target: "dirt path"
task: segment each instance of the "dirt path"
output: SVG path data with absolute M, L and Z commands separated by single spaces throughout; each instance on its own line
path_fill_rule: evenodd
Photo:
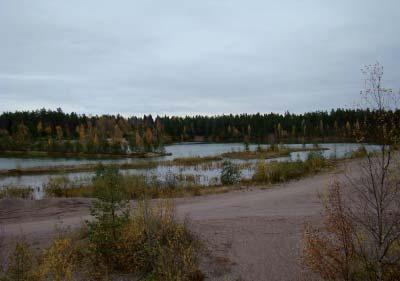
M 211 253 L 212 259 L 203 267 L 210 280 L 246 280 L 253 281 L 276 280 L 310 280 L 302 277 L 299 259 L 301 237 L 305 221 L 320 223 L 321 204 L 317 196 L 318 192 L 322 192 L 334 178 L 338 178 L 343 173 L 339 171 L 333 171 L 276 186 L 264 190 L 258 189 L 232 192 L 223 194 L 189 198 L 176 199 L 177 213 L 180 218 L 189 217 L 194 231 L 206 241 Z M 3 227 L 6 244 L 13 238 L 22 233 L 38 247 L 49 240 L 56 230 L 55 225 L 74 228 L 78 227 L 88 216 L 90 200 L 86 199 L 52 199 L 39 201 L 0 201 L 0 223 Z

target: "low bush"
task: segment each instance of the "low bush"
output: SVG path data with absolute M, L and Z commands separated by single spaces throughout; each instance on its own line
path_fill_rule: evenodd
M 221 183 L 224 185 L 231 185 L 235 184 L 239 182 L 241 178 L 241 173 L 239 167 L 234 164 L 230 161 L 225 160 L 223 163 L 222 169 L 220 177 Z
M 67 189 L 70 189 L 70 181 L 68 177 L 62 176 L 60 177 L 51 177 L 47 183 L 43 185 L 43 189 L 47 197 L 67 197 Z
M 203 276 L 198 267 L 198 260 L 200 245 L 198 241 L 188 229 L 185 224 L 180 224 L 176 222 L 173 204 L 168 201 L 163 201 L 154 207 L 150 207 L 148 202 L 142 201 L 131 216 L 122 233 L 120 243 L 118 243 L 118 265 L 121 270 L 146 276 L 146 280 L 203 280 Z
M 37 281 L 72 281 L 74 273 L 77 267 L 75 249 L 73 245 L 72 240 L 67 238 L 59 238 L 54 240 L 50 246 L 46 249 L 40 257 L 39 260 L 38 268 L 34 274 Z
M 78 233 L 67 233 L 51 242 L 48 247 L 39 252 L 34 252 L 27 243 L 23 241 L 17 242 L 14 250 L 10 253 L 8 261 L 2 273 L 0 269 L 0 281 L 69 281 L 76 280 L 99 281 L 119 280 L 119 276 L 125 276 L 125 280 L 201 281 L 205 277 L 199 269 L 199 256 L 203 247 L 197 237 L 189 231 L 187 222 L 183 223 L 176 222 L 174 204 L 170 201 L 160 201 L 152 207 L 148 201 L 141 201 L 135 209 L 118 227 L 114 238 L 112 227 L 95 227 L 88 222 L 88 228 Z M 104 226 L 101 217 L 96 217 L 92 223 Z

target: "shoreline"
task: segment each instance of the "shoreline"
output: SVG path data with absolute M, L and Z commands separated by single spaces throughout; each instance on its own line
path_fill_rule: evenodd
M 149 152 L 139 152 L 127 154 L 100 153 L 69 153 L 57 152 L 35 151 L 0 151 L 0 157 L 7 158 L 47 158 L 52 159 L 50 158 L 58 159 L 56 158 L 75 159 L 99 159 L 99 160 L 132 158 L 154 158 L 173 155 L 171 153 Z
M 0 169 L 0 177 L 6 177 L 30 175 L 57 174 L 95 171 L 100 164 L 106 167 L 113 167 L 124 170 L 131 169 L 147 169 L 156 168 L 160 166 L 194 166 L 209 162 L 220 161 L 227 159 L 232 159 L 251 160 L 260 158 L 257 152 L 230 152 L 228 153 L 224 153 L 216 156 L 176 158 L 172 160 L 151 161 L 140 163 L 122 163 L 102 164 L 100 160 L 99 163 L 87 164 L 68 165 L 46 166 L 39 166 L 26 168 L 6 169 Z M 292 152 L 322 151 L 327 149 L 319 148 L 306 148 L 300 149 L 288 149 L 286 154 L 275 153 L 269 154 L 262 159 L 273 159 L 287 156 Z M 240 154 L 256 153 L 255 156 L 249 157 L 231 157 L 227 155 L 231 153 Z
M 172 199 L 176 205 L 176 213 L 178 220 L 183 222 L 189 218 L 191 230 L 200 237 L 204 238 L 204 242 L 210 250 L 210 256 L 213 266 L 221 267 L 219 272 L 208 267 L 208 263 L 204 264 L 206 273 L 209 277 L 219 281 L 227 279 L 231 280 L 246 276 L 248 280 L 260 280 L 271 279 L 294 280 L 298 279 L 302 273 L 299 261 L 299 249 L 303 232 L 304 222 L 320 223 L 321 206 L 318 200 L 317 193 L 323 191 L 326 183 L 342 174 L 344 165 L 318 174 L 287 182 L 272 185 L 250 186 L 217 194 L 207 194 L 200 196 L 181 197 Z M 93 199 L 87 198 L 50 198 L 38 201 L 32 200 L 0 200 L 0 219 L 4 226 L 4 237 L 7 246 L 20 233 L 32 233 L 27 236 L 28 242 L 41 249 L 47 246 L 50 240 L 56 233 L 55 225 L 63 221 L 63 226 L 73 230 L 79 229 L 83 220 L 91 220 L 90 209 Z M 151 199 L 152 204 L 156 204 L 160 199 Z M 137 200 L 131 200 L 132 207 L 136 206 Z M 353 166 L 358 160 L 347 163 Z M 9 216 L 10 211 L 14 216 Z M 218 262 L 214 261 L 218 257 Z

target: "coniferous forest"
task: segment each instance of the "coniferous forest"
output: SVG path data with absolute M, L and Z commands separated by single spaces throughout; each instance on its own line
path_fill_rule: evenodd
M 119 154 L 162 151 L 163 144 L 184 141 L 230 142 L 247 142 L 262 143 L 332 141 L 340 142 L 354 139 L 354 131 L 363 126 L 368 133 L 363 141 L 368 142 L 379 141 L 374 139 L 374 126 L 376 115 L 373 111 L 357 109 L 336 109 L 329 112 L 323 111 L 312 112 L 301 114 L 292 114 L 288 112 L 284 114 L 271 113 L 267 114 L 244 114 L 236 115 L 171 117 L 163 116 L 124 117 L 120 115 L 113 115 L 89 116 L 84 114 L 64 113 L 61 109 L 53 110 L 42 109 L 34 111 L 5 112 L 0 115 L 0 151 L 39 151 L 69 153 L 104 153 Z M 387 113 L 395 116 L 396 124 L 392 124 L 393 129 L 399 128 L 400 111 Z

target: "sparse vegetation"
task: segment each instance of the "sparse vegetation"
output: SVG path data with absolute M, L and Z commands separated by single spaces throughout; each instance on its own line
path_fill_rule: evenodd
M 321 151 L 326 149 L 324 148 L 315 147 L 311 148 L 290 148 L 286 146 L 280 146 L 272 144 L 267 148 L 265 149 L 260 146 L 259 145 L 255 151 L 246 150 L 242 151 L 233 151 L 221 154 L 224 158 L 239 159 L 245 160 L 254 159 L 269 159 L 281 157 L 285 157 L 289 156 L 291 152 L 308 151 Z
M 168 173 L 163 181 L 160 180 L 156 177 L 147 177 L 141 174 L 119 175 L 122 187 L 128 199 L 159 198 L 164 198 L 179 197 L 193 195 L 198 195 L 218 192 L 217 187 L 219 184 L 218 180 L 211 178 L 208 186 L 204 186 L 200 183 L 201 179 L 200 175 L 186 174 L 178 174 Z M 46 197 L 87 197 L 92 198 L 96 197 L 96 190 L 99 184 L 97 177 L 94 177 L 91 182 L 83 185 L 80 181 L 76 182 L 65 177 L 54 177 L 50 178 L 48 183 L 43 186 Z M 113 169 L 107 166 L 100 166 L 100 169 Z
M 2 187 L 0 190 L 0 199 L 7 198 L 15 198 L 28 199 L 32 199 L 33 197 L 33 188 L 29 187 L 12 186 L 8 186 L 6 187 Z
M 13 252 L 8 256 L 7 266 L 4 273 L 0 278 L 1 281 L 31 281 L 34 275 L 33 268 L 33 261 L 32 252 L 27 242 L 22 239 L 16 243 Z
M 400 200 L 400 186 L 398 153 L 392 149 L 398 144 L 399 132 L 396 126 L 397 122 L 388 112 L 392 104 L 399 100 L 400 95 L 394 95 L 392 91 L 383 87 L 382 83 L 383 69 L 379 64 L 366 66 L 363 72 L 366 76 L 366 89 L 362 92 L 367 102 L 375 111 L 374 122 L 376 126 L 374 131 L 375 137 L 379 141 L 380 151 L 370 154 L 361 148 L 354 157 L 365 157 L 359 166 L 360 175 L 349 177 L 344 181 L 338 182 L 329 188 L 327 198 L 325 198 L 324 227 L 320 229 L 309 225 L 305 232 L 304 238 L 305 244 L 303 257 L 306 266 L 325 280 L 335 280 L 356 281 L 360 280 L 383 281 L 400 280 L 400 216 L 399 212 Z M 365 122 L 355 128 L 354 134 L 359 142 L 363 141 L 368 134 L 369 123 Z
M 120 280 L 113 278 L 122 274 L 130 280 L 151 280 L 180 281 L 201 281 L 205 277 L 199 269 L 199 257 L 202 247 L 200 241 L 188 229 L 187 222 L 182 224 L 176 221 L 173 202 L 169 201 L 160 201 L 153 207 L 146 201 L 140 201 L 134 211 L 118 223 L 118 231 L 113 232 L 113 227 L 97 227 L 111 224 L 110 212 L 104 212 L 105 216 L 97 216 L 93 222 L 88 223 L 88 230 L 82 229 L 81 233 L 67 233 L 62 237 L 58 237 L 52 241 L 48 247 L 39 252 L 35 252 L 25 240 L 17 241 L 14 248 L 10 253 L 4 272 L 0 272 L 0 281 L 57 281 L 90 280 L 97 281 Z
M 351 152 L 349 157 L 352 158 L 363 158 L 367 156 L 369 154 L 367 150 L 364 145 L 361 145 L 358 149 Z
M 161 201 L 154 207 L 150 207 L 148 202 L 142 201 L 138 206 L 123 229 L 120 242 L 117 245 L 117 267 L 126 272 L 133 272 L 138 273 L 142 276 L 145 276 L 146 280 L 191 280 L 195 281 L 203 279 L 203 275 L 198 268 L 198 258 L 200 250 L 200 245 L 197 239 L 188 230 L 185 224 L 177 224 L 175 218 L 173 205 L 167 201 Z
M 215 161 L 219 161 L 223 160 L 223 158 L 219 156 L 208 156 L 204 157 L 196 156 L 197 157 L 192 157 L 176 158 L 173 160 L 171 164 L 177 165 L 180 166 L 192 166 Z
M 223 157 L 217 156 L 208 156 L 206 157 L 192 157 L 176 158 L 171 161 L 148 161 L 144 162 L 124 163 L 102 164 L 100 165 L 110 168 L 116 168 L 121 170 L 134 169 L 149 169 L 156 168 L 159 166 L 197 166 L 211 163 L 221 161 Z M 68 165 L 50 166 L 36 167 L 20 168 L 4 170 L 0 170 L 0 176 L 38 175 L 45 174 L 58 174 L 80 172 L 85 172 L 96 171 L 99 164 L 82 164 L 78 165 Z
M 65 176 L 59 176 L 57 177 L 51 177 L 46 184 L 43 185 L 43 190 L 46 197 L 89 197 L 93 195 L 93 186 L 90 185 L 86 186 L 80 183 L 75 182 L 71 180 Z
M 270 184 L 288 181 L 288 180 L 297 179 L 304 176 L 318 172 L 324 168 L 328 167 L 329 163 L 320 153 L 316 152 L 310 152 L 307 160 L 303 162 L 302 161 L 286 162 L 279 162 L 265 163 L 265 161 L 261 160 L 257 164 L 255 172 L 252 179 L 254 182 L 261 183 L 266 183 Z

